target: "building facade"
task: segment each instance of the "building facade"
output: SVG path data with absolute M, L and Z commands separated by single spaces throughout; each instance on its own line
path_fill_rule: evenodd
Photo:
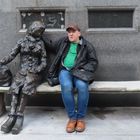
M 139 58 L 140 54 L 140 35 L 139 31 L 140 21 L 140 0 L 122 0 L 88 0 L 84 1 L 80 0 L 58 0 L 29 0 L 31 1 L 23 0 L 0 0 L 0 29 L 1 33 L 0 38 L 0 57 L 5 56 L 15 44 L 17 40 L 25 34 L 26 29 L 30 23 L 34 20 L 38 19 L 44 21 L 46 25 L 46 33 L 48 37 L 54 40 L 65 34 L 65 27 L 70 23 L 77 23 L 81 27 L 83 35 L 90 41 L 93 43 L 96 49 L 99 60 L 99 65 L 98 70 L 96 76 L 96 80 L 135 80 L 140 80 L 140 62 Z M 10 68 L 16 65 L 18 60 L 17 60 L 11 64 L 10 63 Z
M 70 23 L 77 23 L 80 27 L 85 38 L 91 42 L 95 47 L 99 61 L 99 66 L 96 75 L 95 80 L 100 81 L 123 81 L 140 80 L 140 20 L 140 1 L 138 0 L 86 0 L 22 0 L 0 0 L 0 58 L 8 54 L 8 53 L 18 40 L 25 35 L 26 30 L 32 21 L 37 20 L 45 21 L 46 29 L 45 33 L 50 39 L 55 40 L 60 38 L 60 37 L 65 35 L 65 27 Z M 17 71 L 17 66 L 19 62 L 18 58 L 11 63 L 9 65 L 13 72 Z

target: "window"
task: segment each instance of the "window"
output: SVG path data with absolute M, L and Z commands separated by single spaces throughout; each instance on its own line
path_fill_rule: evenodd
M 133 26 L 133 17 L 134 9 L 123 9 L 119 10 L 113 9 L 114 10 L 106 9 L 99 9 L 101 10 L 97 9 L 99 10 L 89 10 L 88 13 L 88 27 L 91 28 L 132 28 Z

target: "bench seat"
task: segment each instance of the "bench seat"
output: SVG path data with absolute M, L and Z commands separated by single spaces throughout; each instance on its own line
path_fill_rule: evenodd
M 104 91 L 109 92 L 107 91 L 123 92 L 136 92 L 140 91 L 140 81 L 96 81 L 91 84 L 90 83 L 89 90 L 91 93 L 95 91 Z M 60 85 L 52 87 L 50 87 L 47 83 L 46 81 L 45 83 L 43 83 L 37 87 L 37 92 L 40 93 L 60 93 L 61 91 Z M 8 91 L 9 89 L 9 87 L 0 87 L 0 93 L 3 93 Z

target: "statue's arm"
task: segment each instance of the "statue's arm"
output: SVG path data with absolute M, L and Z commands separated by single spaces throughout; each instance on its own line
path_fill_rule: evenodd
M 47 64 L 47 57 L 46 50 L 44 44 L 44 43 L 42 40 L 41 47 L 42 48 L 41 55 L 41 60 L 39 66 L 35 67 L 30 70 L 31 73 L 39 73 L 46 68 Z
M 16 45 L 11 51 L 8 56 L 6 56 L 0 60 L 0 64 L 3 65 L 5 65 L 12 61 L 17 55 L 19 53 L 20 49 L 20 45 L 17 43 Z
M 38 68 L 37 69 L 38 72 L 40 72 L 46 68 L 47 64 L 47 56 L 45 46 L 43 41 L 42 43 L 42 53 L 41 62 Z

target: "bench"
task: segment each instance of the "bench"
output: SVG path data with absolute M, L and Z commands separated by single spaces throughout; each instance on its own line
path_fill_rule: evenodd
M 106 92 L 111 93 L 111 94 L 115 92 L 123 93 L 127 93 L 138 92 L 140 91 L 140 81 L 96 81 L 91 84 L 90 84 L 89 88 L 89 92 L 91 93 L 98 92 L 96 93 Z M 42 94 L 51 93 L 56 94 L 61 92 L 61 90 L 60 85 L 52 87 L 51 87 L 46 83 L 48 82 L 44 83 L 43 83 L 37 87 L 37 93 Z M 9 91 L 9 87 L 0 87 L 0 116 L 2 115 L 5 110 L 4 98 L 4 94 Z

